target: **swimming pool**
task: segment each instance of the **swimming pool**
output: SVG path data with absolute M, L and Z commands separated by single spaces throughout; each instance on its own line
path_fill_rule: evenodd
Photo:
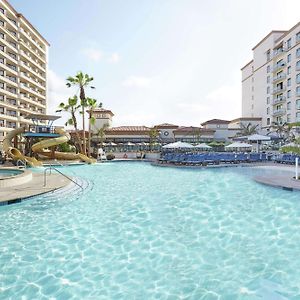
M 254 174 L 267 171 L 259 171 L 249 168 L 235 168 L 196 170 L 154 167 L 145 163 L 129 163 L 123 162 L 61 168 L 60 170 L 70 175 L 77 174 L 94 185 L 85 192 L 59 193 L 14 205 L 0 207 L 0 299 L 48 299 L 140 299 L 296 299 L 300 294 L 300 262 L 299 258 L 300 240 L 300 193 L 285 191 L 257 184 L 250 179 Z

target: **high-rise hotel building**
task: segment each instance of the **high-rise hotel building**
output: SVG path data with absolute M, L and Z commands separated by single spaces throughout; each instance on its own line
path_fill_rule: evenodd
M 242 117 L 262 117 L 262 127 L 267 127 L 275 123 L 286 123 L 300 122 L 300 22 L 288 31 L 272 31 L 257 44 L 253 49 L 253 59 L 241 69 L 242 71 Z
M 23 126 L 32 122 L 24 118 L 30 114 L 46 114 L 47 80 L 47 53 L 49 44 L 24 16 L 16 11 L 6 0 L 0 0 L 0 144 L 6 133 L 16 127 Z

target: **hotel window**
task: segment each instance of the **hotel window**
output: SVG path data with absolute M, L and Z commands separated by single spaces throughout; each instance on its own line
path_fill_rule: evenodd
M 266 54 L 267 58 L 267 60 L 268 62 L 271 58 L 271 53 L 269 49 Z
M 5 10 L 2 8 L 0 8 L 0 13 L 5 14 Z
M 2 33 L 0 33 L 0 38 L 4 39 L 5 37 L 6 36 Z
M 270 83 L 270 76 L 267 76 L 267 83 Z
M 271 103 L 270 102 L 270 97 L 267 97 L 267 104 Z
M 296 76 L 296 83 L 299 84 L 300 84 L 300 74 L 299 72 Z
M 296 35 L 296 42 L 299 42 L 300 40 L 300 33 L 299 31 Z
M 287 69 L 287 73 L 288 75 L 291 74 L 291 67 L 290 65 Z
M 270 87 L 268 85 L 267 90 L 267 94 L 271 93 L 270 92 Z
M 4 99 L 4 95 L 0 95 L 0 101 L 3 101 Z
M 299 85 L 296 89 L 296 92 L 297 96 L 300 96 L 300 87 Z
M 291 86 L 291 78 L 288 78 L 287 82 L 287 86 Z
M 291 44 L 292 44 L 291 38 L 287 40 L 287 47 L 288 49 L 291 48 Z
M 0 70 L 0 76 L 4 76 L 4 70 Z
M 267 69 L 267 73 L 271 72 L 270 71 L 270 66 L 268 64 Z
M 290 110 L 291 108 L 291 102 L 287 102 L 287 110 Z
M 300 120 L 300 112 L 297 112 L 296 115 L 296 121 L 299 122 Z
M 298 109 L 299 111 L 300 107 L 300 99 L 297 99 L 296 102 L 296 109 Z
M 291 115 L 289 113 L 287 116 L 287 123 L 290 123 L 291 121 Z
M 267 115 L 269 115 L 270 108 L 268 106 L 267 109 Z
M 290 53 L 287 57 L 287 61 L 288 63 L 291 62 L 291 55 Z
M 1 83 L 0 81 L 0 88 L 3 89 L 4 89 L 4 83 Z
M 4 27 L 4 23 L 5 25 L 4 21 L 0 20 L 0 26 Z
M 300 57 L 300 49 L 299 47 L 296 51 L 296 57 Z
M 287 93 L 287 98 L 290 98 L 291 96 L 291 90 L 288 90 Z
M 297 61 L 296 66 L 296 70 L 300 71 L 300 61 Z
M 270 125 L 270 118 L 267 118 L 267 125 Z

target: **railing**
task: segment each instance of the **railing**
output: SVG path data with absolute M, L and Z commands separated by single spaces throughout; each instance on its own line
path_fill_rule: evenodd
M 280 87 L 278 87 L 273 89 L 272 92 L 272 94 L 280 93 L 284 91 L 285 91 L 286 87 L 284 86 Z
M 16 165 L 17 167 L 21 166 L 19 164 L 23 165 L 24 168 L 28 167 L 27 166 L 26 161 L 25 161 L 18 159 Z
M 282 63 L 275 64 L 272 69 L 273 72 L 275 72 L 280 69 L 284 67 L 285 67 L 286 63 L 284 62 L 280 62 Z
M 273 111 L 273 115 L 278 115 L 285 114 L 286 110 L 284 109 L 278 109 Z
M 82 186 L 75 181 L 73 179 L 61 172 L 57 169 L 50 165 L 50 167 L 45 168 L 44 173 L 44 187 L 46 187 L 47 183 L 47 172 L 49 169 L 50 173 L 48 174 L 51 174 L 52 170 L 54 170 L 58 173 L 72 182 L 76 185 L 82 189 L 80 190 L 84 190 Z
M 274 98 L 273 101 L 273 105 L 283 102 L 287 99 L 286 98 L 285 96 L 280 96 L 282 97 Z
M 273 78 L 272 82 L 276 82 L 276 81 L 285 79 L 286 78 L 286 74 L 284 73 L 282 74 L 281 74 Z

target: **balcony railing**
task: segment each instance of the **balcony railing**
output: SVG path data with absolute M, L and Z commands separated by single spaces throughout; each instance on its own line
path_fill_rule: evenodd
M 278 87 L 273 89 L 272 92 L 272 94 L 275 94 L 283 92 L 286 90 L 286 87 L 284 86 L 280 87 Z
M 281 97 L 273 98 L 273 105 L 279 104 L 280 103 L 284 103 L 282 102 L 286 101 L 286 97 L 284 96 L 279 96 Z
M 275 64 L 272 69 L 273 72 L 275 72 L 286 66 L 286 64 L 283 60 L 283 62 Z
M 282 115 L 286 113 L 286 109 L 282 108 L 280 109 L 274 110 L 273 113 L 274 116 Z
M 281 73 L 283 74 L 280 74 L 275 77 L 274 76 L 272 81 L 273 83 L 284 79 L 286 78 L 286 74 L 285 73 Z
M 273 58 L 274 58 L 286 52 L 287 50 L 284 48 L 281 48 L 277 49 L 273 51 Z

